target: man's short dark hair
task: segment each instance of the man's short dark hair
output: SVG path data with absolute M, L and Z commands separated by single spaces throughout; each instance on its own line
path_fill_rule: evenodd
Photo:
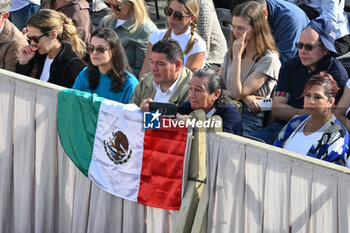
M 164 38 L 153 45 L 152 50 L 152 52 L 160 53 L 164 53 L 169 61 L 169 62 L 173 64 L 179 59 L 184 63 L 183 52 L 180 46 L 176 40 L 169 38 Z

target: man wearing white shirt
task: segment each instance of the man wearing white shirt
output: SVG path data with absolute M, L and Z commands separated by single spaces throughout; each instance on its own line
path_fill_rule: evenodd
M 155 43 L 152 48 L 152 52 L 150 58 L 151 68 L 151 72 L 144 75 L 141 79 L 139 84 L 135 89 L 131 102 L 141 107 L 141 111 L 149 111 L 149 103 L 153 101 L 165 103 L 173 103 L 179 105 L 188 99 L 189 82 L 192 77 L 192 73 L 190 70 L 183 66 L 183 53 L 178 43 L 174 40 L 170 38 L 166 38 Z

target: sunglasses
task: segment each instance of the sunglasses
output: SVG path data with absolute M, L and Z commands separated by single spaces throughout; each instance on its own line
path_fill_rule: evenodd
M 188 16 L 192 16 L 192 14 L 184 14 L 178 11 L 175 11 L 171 8 L 167 6 L 167 7 L 164 8 L 164 13 L 167 17 L 171 17 L 169 16 L 173 15 L 174 19 L 178 21 L 180 21 L 184 18 L 182 17 Z
M 86 45 L 86 49 L 89 54 L 93 53 L 96 49 L 96 53 L 103 53 L 107 50 L 111 48 L 110 47 L 106 47 L 101 45 L 99 45 L 96 47 L 92 45 L 88 45 L 87 47 Z
M 35 43 L 39 43 L 39 41 L 42 37 L 47 36 L 47 34 L 43 34 L 40 36 L 32 36 L 32 37 L 27 34 L 26 35 L 27 39 L 29 42 L 30 44 L 33 40 Z
M 122 7 L 118 5 L 113 5 L 105 1 L 104 3 L 106 4 L 108 8 L 113 8 L 115 10 L 120 12 L 122 9 Z
M 296 48 L 298 49 L 302 49 L 303 47 L 308 51 L 310 51 L 319 46 L 324 46 L 321 44 L 318 45 L 314 44 L 304 44 L 300 42 L 296 43 L 295 44 Z

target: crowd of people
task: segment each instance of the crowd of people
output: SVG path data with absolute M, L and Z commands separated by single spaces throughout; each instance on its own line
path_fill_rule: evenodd
M 178 106 L 177 120 L 186 119 L 193 110 L 202 109 L 208 118 L 216 114 L 222 118 L 224 132 L 245 136 L 296 152 L 345 166 L 350 167 L 349 150 L 350 111 L 350 83 L 347 71 L 337 57 L 350 51 L 350 25 L 344 10 L 344 2 L 332 0 L 330 6 L 324 7 L 320 1 L 266 0 L 233 0 L 228 6 L 232 7 L 231 36 L 227 42 L 214 8 L 224 2 L 207 0 L 168 0 L 163 12 L 167 17 L 167 29 L 159 29 L 149 16 L 144 0 L 59 0 L 0 0 L 0 68 L 66 87 L 97 94 L 102 97 L 126 104 L 133 103 L 139 106 L 141 111 L 149 111 L 150 102 L 172 103 Z M 104 14 L 94 28 L 93 9 L 89 9 L 89 1 Z M 260 100 L 272 98 L 272 109 L 262 108 Z M 111 10 L 102 11 L 107 7 Z

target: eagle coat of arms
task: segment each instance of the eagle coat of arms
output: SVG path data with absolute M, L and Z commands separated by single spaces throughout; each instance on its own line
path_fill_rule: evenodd
M 103 142 L 105 151 L 107 155 L 110 159 L 112 161 L 117 165 L 125 163 L 131 158 L 132 150 L 129 151 L 129 144 L 128 139 L 124 133 L 120 131 L 116 131 L 118 132 L 112 132 L 113 137 L 109 137 L 109 141 L 105 140 Z

